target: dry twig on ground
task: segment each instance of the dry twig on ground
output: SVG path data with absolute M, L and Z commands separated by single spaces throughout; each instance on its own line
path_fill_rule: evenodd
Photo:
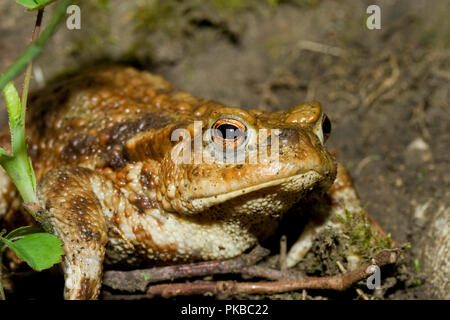
M 232 259 L 210 261 L 190 264 L 161 267 L 129 271 L 107 271 L 104 275 L 103 283 L 112 288 L 131 292 L 140 291 L 144 291 L 149 283 L 189 277 L 203 276 L 215 274 L 221 274 L 241 272 L 241 270 L 256 263 L 269 254 L 268 250 L 260 246 L 256 246 L 249 254 L 244 254 Z
M 301 290 L 304 289 L 324 289 L 342 291 L 347 289 L 353 284 L 372 275 L 374 271 L 373 264 L 366 264 L 352 271 L 346 273 L 328 277 L 305 277 L 297 280 L 264 282 L 247 282 L 225 281 L 201 281 L 189 283 L 161 284 L 150 286 L 147 291 L 147 295 L 152 296 L 160 296 L 165 298 L 169 298 L 175 296 L 206 294 L 223 295 L 246 294 L 269 294 Z M 374 257 L 372 261 L 379 267 L 397 262 L 398 253 L 394 250 L 383 250 Z

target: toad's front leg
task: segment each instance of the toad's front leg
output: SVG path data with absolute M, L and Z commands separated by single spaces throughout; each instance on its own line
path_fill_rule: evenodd
M 315 205 L 310 214 L 314 217 L 307 225 L 300 236 L 291 248 L 287 256 L 287 263 L 288 267 L 293 267 L 303 258 L 312 246 L 315 239 L 325 228 L 330 228 L 340 232 L 342 228 L 342 223 L 334 217 L 339 216 L 344 217 L 347 212 L 353 215 L 358 213 L 365 216 L 373 229 L 373 233 L 385 237 L 386 235 L 376 222 L 365 212 L 348 172 L 342 164 L 338 163 L 337 174 L 336 179 L 325 197 Z
M 102 276 L 102 266 L 105 254 L 105 246 L 107 242 L 107 223 L 99 200 L 92 189 L 90 181 L 95 173 L 88 169 L 80 167 L 64 167 L 51 170 L 39 181 L 38 194 L 39 200 L 44 209 L 44 222 L 52 227 L 54 232 L 64 243 L 65 256 L 62 264 L 65 278 L 64 298 L 69 299 L 96 299 L 99 294 Z

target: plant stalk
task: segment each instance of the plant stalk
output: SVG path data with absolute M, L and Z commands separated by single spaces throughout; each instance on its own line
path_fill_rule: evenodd
M 73 0 L 61 0 L 59 4 L 51 18 L 47 26 L 38 39 L 28 47 L 25 51 L 15 62 L 15 63 L 8 68 L 3 75 L 0 76 L 0 92 L 4 88 L 7 83 L 12 80 L 22 72 L 26 67 L 28 63 L 34 59 L 40 54 L 42 50 L 44 45 L 50 37 L 54 32 L 57 25 L 61 22 L 65 15 L 67 7 L 71 4 Z
M 29 83 L 31 78 L 32 66 L 32 61 L 30 61 L 27 67 L 25 74 L 22 92 L 22 100 L 21 98 L 23 115 L 24 117 L 26 113 L 27 99 L 28 95 Z M 38 10 L 36 21 L 33 31 L 32 30 L 31 44 L 35 42 L 38 36 L 39 36 L 41 23 L 43 18 L 44 8 L 42 8 Z
M 29 161 L 26 153 L 21 153 L 16 155 L 14 159 L 6 159 L 1 162 L 5 170 L 6 171 L 21 195 L 25 203 L 36 202 L 38 201 L 35 192 L 34 188 L 28 176 L 28 171 Z

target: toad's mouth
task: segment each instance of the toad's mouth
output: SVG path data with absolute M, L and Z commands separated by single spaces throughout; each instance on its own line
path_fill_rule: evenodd
M 297 193 L 300 195 L 306 191 L 310 191 L 318 184 L 326 180 L 326 177 L 313 170 L 309 170 L 309 171 L 291 176 L 277 179 L 239 189 L 224 193 L 206 197 L 191 200 L 191 203 L 196 210 L 202 210 L 225 202 L 230 200 L 257 192 L 265 193 L 261 191 L 267 190 L 267 194 L 276 192 Z

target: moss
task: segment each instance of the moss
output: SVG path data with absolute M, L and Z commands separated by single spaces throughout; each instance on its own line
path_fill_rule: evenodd
M 345 209 L 344 214 L 336 216 L 336 220 L 340 224 L 340 228 L 327 228 L 320 233 L 314 242 L 311 250 L 302 261 L 300 268 L 309 275 L 324 276 L 328 276 L 338 274 L 342 272 L 339 268 L 338 263 L 349 268 L 347 259 L 351 256 L 356 256 L 360 258 L 359 264 L 363 264 L 369 262 L 370 258 L 383 249 L 390 249 L 392 246 L 390 235 L 383 236 L 373 227 L 368 218 L 367 213 L 363 210 L 352 213 Z
M 368 260 L 372 256 L 380 250 L 392 248 L 392 244 L 390 234 L 383 236 L 373 227 L 368 218 L 367 214 L 364 209 L 358 212 L 351 213 L 346 209 L 344 216 L 337 216 L 337 219 L 341 222 L 343 235 L 341 236 L 348 240 L 347 247 L 344 253 L 346 255 L 355 254 L 361 256 L 364 260 Z

